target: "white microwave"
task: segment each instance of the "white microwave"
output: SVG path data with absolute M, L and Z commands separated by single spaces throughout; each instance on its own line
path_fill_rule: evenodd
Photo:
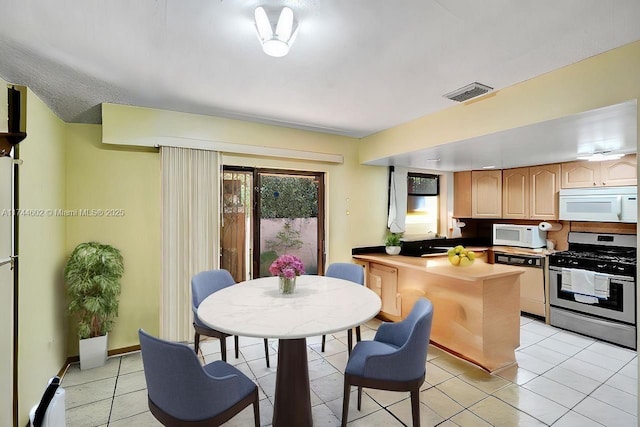
M 512 246 L 530 248 L 540 248 L 546 246 L 546 238 L 547 232 L 540 230 L 537 226 L 531 225 L 501 224 L 493 224 L 493 245 L 506 246 Z
M 627 187 L 612 187 L 569 189 L 561 189 L 559 196 L 559 220 L 578 221 L 614 222 L 637 223 L 637 187 L 633 186 Z

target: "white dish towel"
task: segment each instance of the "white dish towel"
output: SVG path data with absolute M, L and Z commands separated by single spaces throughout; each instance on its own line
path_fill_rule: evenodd
M 596 296 L 600 299 L 608 299 L 610 295 L 610 276 L 606 274 L 595 274 L 595 292 Z
M 591 271 L 576 269 L 571 269 L 571 287 L 573 292 L 585 295 L 592 296 L 596 297 L 595 280 L 595 273 Z

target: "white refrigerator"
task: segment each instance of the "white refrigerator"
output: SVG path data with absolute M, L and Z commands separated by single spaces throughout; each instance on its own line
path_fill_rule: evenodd
M 0 157 L 0 349 L 0 379 L 0 420 L 14 420 L 13 426 L 15 422 L 13 411 L 14 363 L 14 284 L 13 279 L 14 245 L 14 186 L 13 182 L 14 174 L 14 160 L 10 157 Z

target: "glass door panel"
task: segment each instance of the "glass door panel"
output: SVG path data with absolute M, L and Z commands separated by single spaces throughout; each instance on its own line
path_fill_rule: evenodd
M 237 282 L 247 280 L 250 276 L 249 268 L 251 264 L 250 257 L 252 206 L 251 200 L 253 175 L 253 171 L 241 171 L 225 170 L 223 174 L 222 209 L 221 252 L 221 268 L 228 270 Z
M 254 248 L 260 249 L 254 256 L 254 277 L 263 277 L 271 275 L 268 270 L 272 262 L 280 255 L 289 254 L 298 256 L 304 262 L 306 274 L 317 274 L 323 271 L 324 222 L 323 205 L 324 196 L 323 173 L 288 172 L 257 170 L 255 193 L 257 212 L 255 218 Z

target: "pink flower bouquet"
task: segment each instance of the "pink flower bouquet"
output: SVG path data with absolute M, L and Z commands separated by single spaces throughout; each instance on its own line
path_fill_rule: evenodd
M 303 262 L 296 256 L 286 254 L 279 257 L 273 262 L 269 268 L 269 271 L 272 275 L 284 277 L 288 279 L 291 279 L 299 275 L 304 274 L 305 270 Z

